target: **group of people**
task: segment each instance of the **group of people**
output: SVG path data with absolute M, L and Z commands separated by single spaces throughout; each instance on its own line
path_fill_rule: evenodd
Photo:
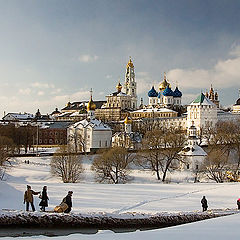
M 48 207 L 48 204 L 49 198 L 47 194 L 47 186 L 44 186 L 42 192 L 36 192 L 32 190 L 30 185 L 27 185 L 27 189 L 24 194 L 24 205 L 26 202 L 26 211 L 29 211 L 29 206 L 30 204 L 33 212 L 35 211 L 34 200 L 34 199 L 33 195 L 37 195 L 40 194 L 39 197 L 41 200 L 39 204 L 40 208 L 40 210 L 44 212 L 46 211 L 46 207 Z M 72 207 L 72 196 L 73 192 L 71 191 L 69 191 L 66 197 L 63 198 L 62 202 L 66 204 L 67 204 L 68 208 L 63 212 L 68 213 L 71 211 Z
M 25 191 L 24 198 L 24 205 L 26 202 L 26 211 L 29 211 L 29 204 L 31 205 L 33 213 L 35 211 L 34 200 L 33 195 L 37 195 L 40 194 L 39 197 L 41 200 L 39 204 L 40 208 L 41 211 L 45 212 L 46 208 L 47 206 L 48 208 L 48 203 L 49 199 L 47 193 L 47 186 L 44 186 L 41 195 L 40 192 L 36 192 L 32 190 L 30 185 L 27 185 L 27 190 Z M 64 211 L 64 213 L 68 213 L 71 211 L 72 205 L 72 196 L 73 192 L 69 190 L 67 196 L 63 198 L 62 203 L 63 203 L 67 204 L 68 208 Z M 204 195 L 201 201 L 203 212 L 206 211 L 207 211 L 208 205 L 207 199 Z M 237 201 L 237 205 L 239 210 L 240 210 L 240 197 Z

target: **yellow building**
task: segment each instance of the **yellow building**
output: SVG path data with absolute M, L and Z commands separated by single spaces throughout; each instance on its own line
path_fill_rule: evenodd
M 142 109 L 131 112 L 130 111 L 130 116 L 133 120 L 137 119 L 148 118 L 170 118 L 177 117 L 178 114 L 179 113 L 170 109 L 164 108 L 149 108 L 147 109 Z

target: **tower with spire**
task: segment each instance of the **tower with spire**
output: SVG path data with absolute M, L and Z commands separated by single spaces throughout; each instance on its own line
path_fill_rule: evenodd
M 137 107 L 137 96 L 136 89 L 137 85 L 135 79 L 135 75 L 133 62 L 132 61 L 130 56 L 129 61 L 126 67 L 125 80 L 125 90 L 127 95 L 131 96 L 131 107 L 134 111 Z
M 93 101 L 92 98 L 92 88 L 90 91 L 90 99 L 88 103 L 87 108 L 88 117 L 90 120 L 95 119 L 95 112 L 96 106 Z
M 217 108 L 219 108 L 220 104 L 217 91 L 215 89 L 215 92 L 211 83 L 211 86 L 209 92 L 206 91 L 206 92 L 205 96 L 211 100 L 215 105 L 216 103 Z

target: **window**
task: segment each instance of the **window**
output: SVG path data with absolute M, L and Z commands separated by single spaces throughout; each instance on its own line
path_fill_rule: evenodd
M 109 146 L 108 145 L 107 143 L 108 143 L 106 139 L 105 143 L 105 147 Z
M 101 147 L 101 139 L 99 142 L 99 147 Z
M 190 167 L 188 163 L 187 165 L 187 169 L 191 168 Z

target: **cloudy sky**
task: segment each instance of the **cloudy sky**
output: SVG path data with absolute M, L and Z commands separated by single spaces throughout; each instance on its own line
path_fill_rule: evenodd
M 177 84 L 183 93 L 183 102 L 187 104 L 199 93 L 209 88 L 211 83 L 219 92 L 221 104 L 227 106 L 235 103 L 240 85 L 240 0 L 116 0 L 43 0 L 39 1 L 29 0 L 0 0 L 0 112 L 1 117 L 4 111 L 9 112 L 28 112 L 35 113 L 39 107 L 41 113 L 51 113 L 56 107 L 63 108 L 68 101 L 81 101 L 89 98 L 89 91 L 92 87 L 94 100 L 104 100 L 106 95 L 114 91 L 118 80 L 124 82 L 125 67 L 130 55 L 135 65 L 136 79 L 138 86 L 138 94 L 147 104 L 147 92 L 153 84 L 157 87 L 165 71 L 173 87 Z

